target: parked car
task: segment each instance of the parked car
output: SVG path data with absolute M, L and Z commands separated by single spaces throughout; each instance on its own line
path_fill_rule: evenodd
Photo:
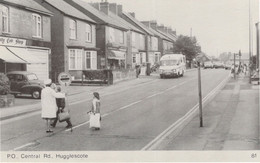
M 210 61 L 206 61 L 208 62 L 204 62 L 204 69 L 211 68 L 213 68 L 214 67 L 212 62 Z
M 216 68 L 224 68 L 224 64 L 222 62 L 218 61 L 217 61 L 213 63 L 215 69 Z
M 16 96 L 20 94 L 29 94 L 33 97 L 31 98 L 37 99 L 41 98 L 41 90 L 44 88 L 43 81 L 40 81 L 36 75 L 36 74 L 25 71 L 14 71 L 6 73 L 8 78 L 9 78 L 10 84 L 10 88 L 11 92 L 10 93 L 15 95 Z
M 232 63 L 228 62 L 226 62 L 224 66 L 224 67 L 226 70 L 230 70 L 232 66 Z

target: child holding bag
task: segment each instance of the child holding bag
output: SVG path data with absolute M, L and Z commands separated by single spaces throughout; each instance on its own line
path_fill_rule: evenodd
M 100 130 L 100 125 L 101 127 L 100 123 L 101 119 L 100 108 L 101 110 L 100 105 L 101 107 L 100 103 L 100 99 L 99 94 L 98 92 L 94 92 L 93 95 L 95 97 L 93 97 L 91 110 L 89 111 L 90 119 L 90 124 L 89 128 L 92 128 L 96 130 Z

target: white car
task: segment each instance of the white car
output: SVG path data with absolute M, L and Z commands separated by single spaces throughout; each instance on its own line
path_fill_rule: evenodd
M 210 61 L 206 62 L 204 62 L 204 69 L 209 68 L 213 68 L 214 66 L 212 62 Z

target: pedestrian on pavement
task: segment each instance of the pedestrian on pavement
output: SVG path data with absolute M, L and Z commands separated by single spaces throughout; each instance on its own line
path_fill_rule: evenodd
M 41 103 L 42 109 L 41 116 L 45 121 L 46 119 L 46 131 L 47 133 L 51 133 L 53 132 L 50 128 L 51 119 L 52 120 L 56 118 L 56 116 L 57 108 L 55 94 L 57 93 L 51 88 L 52 82 L 52 80 L 50 79 L 48 79 L 44 81 L 44 83 L 46 87 L 42 89 L 41 94 Z
M 66 105 L 66 97 L 65 93 L 62 93 L 61 91 L 61 87 L 59 86 L 57 86 L 56 89 L 57 92 L 55 96 L 56 98 L 56 103 L 58 108 L 56 113 L 56 117 L 51 125 L 51 127 L 55 128 L 58 120 L 58 117 L 59 113 L 66 111 L 64 109 Z M 69 118 L 67 121 L 66 119 L 67 124 L 66 128 L 71 128 L 72 126 L 72 124 Z M 70 111 L 68 110 L 67 110 L 68 112 Z
M 136 70 L 136 78 L 138 78 L 141 72 L 141 66 L 139 65 L 137 65 L 135 66 Z
M 101 113 L 100 110 L 101 110 L 100 97 L 98 92 L 94 92 L 93 95 L 93 97 L 91 109 L 89 112 L 90 116 L 90 125 L 89 127 L 94 129 L 96 130 L 100 130 Z

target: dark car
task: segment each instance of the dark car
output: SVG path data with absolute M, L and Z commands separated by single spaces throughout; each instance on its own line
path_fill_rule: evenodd
M 41 91 L 44 87 L 43 82 L 39 80 L 36 74 L 24 71 L 15 71 L 11 72 L 8 72 L 7 75 L 8 79 L 9 77 L 10 84 L 11 94 L 14 94 L 16 96 L 20 94 L 30 94 L 35 99 L 37 99 L 41 98 Z

